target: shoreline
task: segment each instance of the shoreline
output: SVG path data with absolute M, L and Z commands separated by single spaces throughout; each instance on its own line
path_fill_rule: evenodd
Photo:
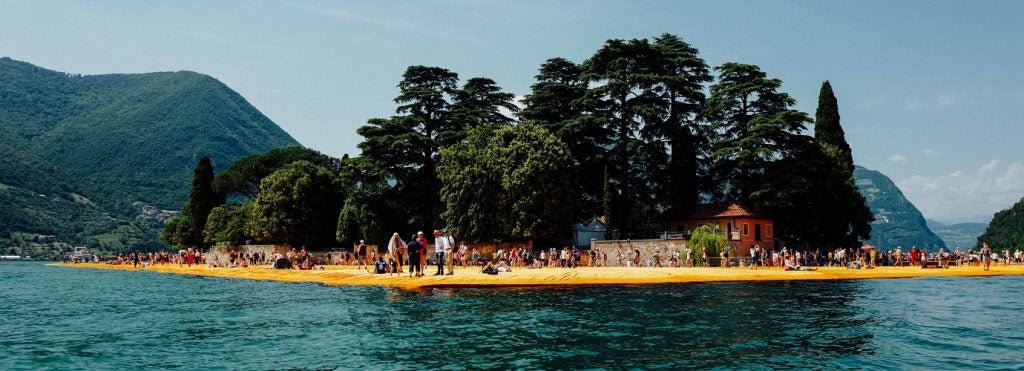
M 528 269 L 524 267 L 493 275 L 480 273 L 479 268 L 456 268 L 454 275 L 440 276 L 408 277 L 408 272 L 400 276 L 378 275 L 353 266 L 326 266 L 324 270 L 269 269 L 262 266 L 243 268 L 211 268 L 204 266 L 185 267 L 172 264 L 134 268 L 129 265 L 110 265 L 102 263 L 55 263 L 49 265 L 59 267 L 145 271 L 172 274 L 287 282 L 307 282 L 338 286 L 378 286 L 407 289 L 470 287 L 548 287 L 604 285 L 636 285 L 678 283 L 803 281 L 916 278 L 921 277 L 980 277 L 1014 275 L 1024 275 L 1024 265 L 992 266 L 991 271 L 983 271 L 980 266 L 923 269 L 919 267 L 882 267 L 856 270 L 839 267 L 822 267 L 815 271 L 787 271 L 777 268 L 765 268 L 751 269 L 747 267 L 719 268 L 659 268 L 603 267 L 556 268 Z

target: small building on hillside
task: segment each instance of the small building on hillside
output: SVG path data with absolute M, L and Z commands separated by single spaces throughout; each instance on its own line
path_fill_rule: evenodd
M 729 242 L 737 251 L 732 255 L 749 256 L 749 251 L 755 244 L 763 248 L 774 248 L 776 244 L 773 219 L 736 203 L 714 203 L 700 205 L 682 213 L 668 225 L 670 232 L 683 235 L 688 239 L 694 229 L 702 225 L 708 224 L 716 226 L 725 233 Z

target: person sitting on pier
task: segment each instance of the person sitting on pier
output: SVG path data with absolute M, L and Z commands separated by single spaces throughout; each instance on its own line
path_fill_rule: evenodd
M 789 271 L 814 271 L 816 268 L 809 267 L 805 267 L 800 265 L 793 255 L 789 255 L 784 261 L 784 270 Z
M 493 275 L 497 275 L 498 273 L 498 269 L 491 263 L 493 262 L 488 261 L 484 267 L 482 268 L 481 273 Z

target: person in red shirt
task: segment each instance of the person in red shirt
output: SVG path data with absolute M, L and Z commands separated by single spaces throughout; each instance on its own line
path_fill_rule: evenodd
M 427 249 L 429 245 L 428 241 L 425 237 L 424 233 L 420 230 L 417 235 L 417 240 L 422 246 L 420 252 L 421 256 L 420 263 L 421 267 L 420 271 L 422 272 L 425 271 Z

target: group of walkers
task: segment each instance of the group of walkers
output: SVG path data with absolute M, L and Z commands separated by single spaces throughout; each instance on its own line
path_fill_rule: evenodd
M 919 266 L 923 268 L 947 268 L 951 266 L 978 266 L 987 271 L 993 263 L 1024 265 L 1024 251 L 1004 249 L 1001 254 L 984 243 L 981 248 L 964 250 L 958 247 L 950 253 L 943 249 L 933 253 L 914 247 L 905 253 L 901 247 L 885 252 L 872 247 L 804 250 L 763 248 L 756 245 L 749 250 L 749 256 L 730 255 L 731 251 L 723 250 L 713 257 L 705 248 L 697 252 L 690 249 L 656 250 L 645 256 L 639 248 L 614 249 L 614 259 L 610 259 L 608 252 L 595 249 L 583 250 L 573 246 L 535 250 L 518 247 L 498 250 L 486 257 L 463 242 L 456 247 L 455 239 L 446 231 L 434 230 L 431 242 L 422 231 L 405 240 L 396 232 L 389 241 L 386 253 L 379 253 L 362 241 L 351 252 L 332 252 L 318 256 L 310 253 L 304 246 L 298 250 L 293 248 L 284 253 L 244 252 L 230 252 L 223 261 L 218 254 L 204 254 L 201 250 L 190 248 L 177 251 L 126 252 L 109 259 L 97 258 L 107 264 L 141 266 L 176 264 L 182 266 L 237 267 L 265 266 L 269 268 L 306 270 L 321 269 L 324 264 L 355 265 L 377 274 L 402 275 L 407 269 L 410 277 L 425 276 L 429 256 L 436 266 L 435 276 L 453 275 L 455 266 L 479 266 L 485 274 L 511 271 L 515 266 L 536 269 L 548 267 L 573 268 L 584 266 L 658 267 L 733 266 L 756 268 L 770 267 L 790 270 L 808 270 L 814 267 L 844 267 L 852 269 L 869 269 L 881 266 Z
M 412 235 L 408 241 L 402 239 L 398 233 L 394 233 L 388 243 L 386 254 L 380 254 L 370 249 L 363 239 L 354 250 L 352 259 L 346 261 L 347 255 L 338 264 L 351 263 L 369 269 L 374 273 L 391 275 L 402 274 L 407 268 L 410 277 L 418 277 L 426 275 L 426 265 L 428 261 L 428 254 L 432 253 L 437 270 L 434 275 L 454 275 L 454 266 L 459 265 L 464 267 L 471 263 L 467 262 L 471 256 L 474 263 L 478 259 L 476 250 L 469 251 L 469 247 L 463 242 L 456 248 L 455 240 L 448 231 L 434 230 L 432 250 L 430 242 L 422 231 Z
M 751 248 L 750 267 L 764 266 L 785 267 L 817 266 L 824 267 L 845 267 L 853 269 L 868 269 L 880 266 L 918 266 L 924 268 L 947 268 L 951 266 L 979 266 L 988 271 L 993 262 L 1001 262 L 1004 266 L 1012 264 L 1020 265 L 1024 264 L 1024 252 L 1018 250 L 1011 252 L 1008 248 L 1000 254 L 992 250 L 986 242 L 981 248 L 964 250 L 959 247 L 950 252 L 941 247 L 937 252 L 931 252 L 915 247 L 904 253 L 902 247 L 882 252 L 871 246 L 859 248 L 839 248 L 822 253 L 821 250 L 805 251 L 788 250 L 784 247 L 780 252 L 757 247 Z M 793 261 L 790 266 L 786 261 Z

